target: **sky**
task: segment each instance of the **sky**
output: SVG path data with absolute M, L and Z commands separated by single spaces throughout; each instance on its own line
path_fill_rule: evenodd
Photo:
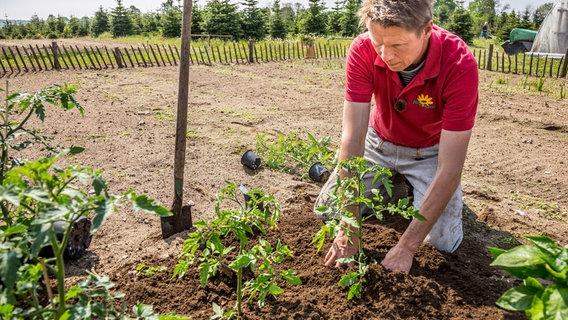
M 39 18 L 46 19 L 50 13 L 55 16 L 60 15 L 66 17 L 74 16 L 79 18 L 85 16 L 92 17 L 101 5 L 106 11 L 116 6 L 116 0 L 0 0 L 0 19 L 4 20 L 6 17 L 11 20 L 29 20 L 32 15 L 37 14 Z M 158 10 L 165 0 L 123 0 L 122 4 L 126 7 L 133 5 L 139 9 L 144 13 Z M 529 4 L 533 10 L 537 7 L 548 2 L 556 2 L 556 0 L 501 0 L 501 4 L 508 4 L 516 11 L 523 11 Z M 281 3 L 292 2 L 299 2 L 307 7 L 308 0 L 281 0 Z M 259 6 L 266 6 L 272 1 L 268 0 L 259 0 Z M 335 0 L 326 0 L 328 7 L 332 6 Z M 207 0 L 198 0 L 199 5 L 204 5 Z M 231 1 L 236 4 L 237 0 Z M 465 3 L 470 3 L 466 0 Z

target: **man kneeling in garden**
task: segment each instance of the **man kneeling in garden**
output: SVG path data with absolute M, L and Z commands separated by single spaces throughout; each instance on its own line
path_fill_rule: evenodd
M 370 162 L 400 173 L 409 181 L 413 188 L 414 205 L 427 220 L 413 219 L 397 243 L 380 263 L 387 269 L 409 272 L 415 254 L 422 242 L 428 241 L 440 251 L 455 252 L 463 239 L 461 176 L 478 102 L 478 77 L 476 61 L 465 43 L 458 37 L 434 25 L 432 21 L 432 0 L 365 0 L 359 14 L 368 31 L 357 37 L 350 46 L 346 64 L 346 88 L 343 115 L 343 128 L 338 161 L 364 156 Z M 335 260 L 357 254 L 359 240 L 340 231 L 325 258 L 325 266 L 341 265 Z M 338 171 L 341 179 L 348 177 L 345 171 L 336 169 L 323 188 L 314 207 L 330 204 L 327 193 L 334 190 Z M 371 111 L 371 101 L 374 94 L 374 107 Z

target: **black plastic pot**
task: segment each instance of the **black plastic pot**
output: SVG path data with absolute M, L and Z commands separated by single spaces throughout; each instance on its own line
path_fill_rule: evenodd
M 90 232 L 92 223 L 90 219 L 85 217 L 80 217 L 73 225 L 70 231 L 67 244 L 64 250 L 64 258 L 74 260 L 83 256 L 90 244 L 92 235 Z M 60 220 L 53 223 L 53 228 L 56 233 L 58 240 L 62 240 L 66 227 L 66 223 L 64 220 Z M 53 257 L 54 255 L 51 245 L 42 249 L 39 256 L 46 257 Z
M 241 159 L 241 164 L 251 169 L 251 170 L 255 170 L 259 168 L 261 163 L 261 159 L 251 150 L 247 150 L 243 155 Z
M 320 162 L 316 162 L 310 167 L 309 172 L 309 177 L 313 180 L 317 182 L 326 182 L 330 175 L 330 173 Z
M 254 190 L 249 192 L 241 183 L 240 188 L 240 189 L 243 195 L 246 204 L 246 208 L 250 210 L 251 206 L 251 204 L 255 204 L 252 208 L 256 208 L 260 210 L 260 211 L 264 211 L 264 205 L 261 201 L 260 203 L 256 201 L 256 200 L 260 198 L 262 196 L 259 194 L 254 192 Z M 255 201 L 250 202 L 252 201 L 250 200 L 255 200 Z

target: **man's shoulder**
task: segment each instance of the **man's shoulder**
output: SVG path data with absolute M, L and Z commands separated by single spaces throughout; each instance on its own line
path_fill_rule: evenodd
M 437 39 L 436 43 L 440 48 L 441 55 L 442 55 L 441 60 L 447 62 L 443 65 L 457 65 L 466 68 L 477 68 L 476 60 L 468 46 L 460 37 L 440 27 L 436 27 L 433 34 Z

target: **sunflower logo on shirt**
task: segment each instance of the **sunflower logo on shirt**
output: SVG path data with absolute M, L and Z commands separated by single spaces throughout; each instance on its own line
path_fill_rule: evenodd
M 433 100 L 429 95 L 425 94 L 422 94 L 418 95 L 417 99 L 412 102 L 424 108 L 431 109 L 437 108 L 436 107 L 436 106 L 433 101 Z

